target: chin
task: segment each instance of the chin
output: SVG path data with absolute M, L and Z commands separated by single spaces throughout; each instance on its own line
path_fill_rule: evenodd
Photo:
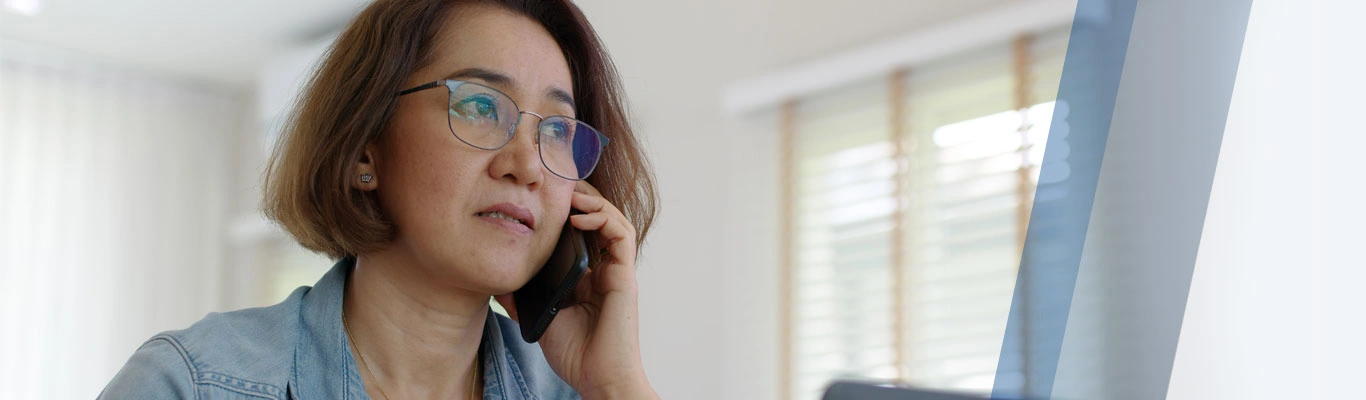
M 525 260 L 500 260 L 492 260 L 482 263 L 474 279 L 478 281 L 480 285 L 492 291 L 494 295 L 498 295 L 512 292 L 526 284 L 531 278 L 536 269 L 527 267 Z

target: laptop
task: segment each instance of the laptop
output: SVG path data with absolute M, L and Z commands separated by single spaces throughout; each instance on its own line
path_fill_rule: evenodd
M 910 388 L 883 383 L 850 381 L 836 381 L 827 388 L 821 400 L 984 400 L 989 398 L 984 396 L 950 392 Z

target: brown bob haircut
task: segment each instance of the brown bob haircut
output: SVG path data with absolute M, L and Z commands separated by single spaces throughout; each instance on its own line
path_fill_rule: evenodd
M 393 239 L 395 228 L 381 210 L 375 194 L 353 188 L 355 168 L 366 147 L 384 132 L 397 105 L 397 94 L 412 73 L 431 62 L 436 36 L 456 6 L 475 4 L 495 5 L 539 22 L 556 41 L 568 63 L 572 79 L 577 117 L 597 128 L 611 139 L 596 170 L 587 180 L 624 213 L 637 231 L 637 242 L 642 244 L 656 214 L 657 192 L 649 164 L 631 128 L 617 73 L 598 37 L 578 7 L 567 0 L 378 0 L 362 11 L 333 44 L 295 106 L 264 172 L 263 207 L 267 216 L 276 221 L 304 247 L 337 259 L 377 249 Z

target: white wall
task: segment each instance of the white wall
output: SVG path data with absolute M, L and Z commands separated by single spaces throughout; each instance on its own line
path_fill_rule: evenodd
M 1168 399 L 1306 399 L 1361 398 L 1366 356 L 1366 292 L 1360 288 L 1366 280 L 1366 263 L 1361 252 L 1366 222 L 1366 194 L 1360 161 L 1366 142 L 1361 118 L 1366 82 L 1361 73 L 1366 62 L 1359 50 L 1366 28 L 1358 20 L 1366 11 L 1366 4 L 1349 0 L 1330 1 L 1256 0 L 1253 5 L 1206 218 L 1168 392 Z

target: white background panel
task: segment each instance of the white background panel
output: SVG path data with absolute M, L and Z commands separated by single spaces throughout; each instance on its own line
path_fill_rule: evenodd
M 1362 165 L 1366 142 L 1363 112 L 1366 107 L 1366 60 L 1361 51 L 1366 32 L 1366 5 L 1355 1 L 1256 0 L 1253 5 L 1177 351 L 1168 392 L 1168 399 L 1294 399 L 1366 398 L 1359 382 L 1366 373 L 1366 265 L 1363 255 L 1366 221 L 1366 179 Z

